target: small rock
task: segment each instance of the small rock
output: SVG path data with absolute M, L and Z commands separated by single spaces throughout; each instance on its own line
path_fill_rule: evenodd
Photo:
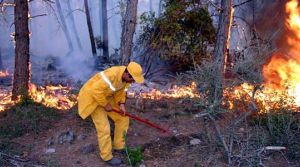
M 195 138 L 191 140 L 190 139 L 190 144 L 193 145 L 197 145 L 201 143 L 201 140 L 196 138 Z
M 88 136 L 86 134 L 82 134 L 77 137 L 81 140 L 85 140 Z
M 142 163 L 142 164 L 139 165 L 139 167 L 146 167 L 146 165 Z
M 50 148 L 48 149 L 47 149 L 45 153 L 48 154 L 55 153 L 56 150 L 54 148 Z
M 87 154 L 91 153 L 95 151 L 95 145 L 94 144 L 90 144 L 85 146 L 81 148 L 80 147 L 80 152 L 83 154 Z
M 55 139 L 51 138 L 47 140 L 47 145 L 48 147 L 54 144 L 54 140 Z
M 194 117 L 197 118 L 201 117 L 201 114 L 197 113 L 199 114 L 195 114 Z
M 65 132 L 61 133 L 58 137 L 58 143 L 62 144 L 66 142 L 70 143 L 71 145 L 75 139 L 75 136 L 73 132 L 74 131 L 68 130 Z
M 243 128 L 239 128 L 240 133 L 241 132 L 244 132 L 246 130 Z

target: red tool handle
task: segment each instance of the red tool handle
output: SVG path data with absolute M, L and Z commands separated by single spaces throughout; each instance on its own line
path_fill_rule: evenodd
M 149 121 L 149 120 L 144 119 L 134 115 L 130 114 L 126 112 L 124 114 L 124 112 L 113 109 L 113 111 L 121 115 L 123 115 L 127 116 L 131 118 L 147 125 L 163 132 L 163 133 L 167 132 L 167 130 L 159 126 L 154 123 Z

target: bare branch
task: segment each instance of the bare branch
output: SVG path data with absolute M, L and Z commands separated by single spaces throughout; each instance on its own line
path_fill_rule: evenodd
M 37 15 L 29 17 L 29 19 L 31 19 L 42 16 L 46 16 L 48 14 L 39 14 L 41 15 Z
M 247 3 L 252 1 L 253 0 L 248 0 L 239 4 L 238 4 L 232 6 L 233 8 L 241 6 Z
M 86 12 L 82 9 L 78 8 L 79 9 L 72 10 L 71 12 L 67 13 L 66 17 L 65 15 L 66 18 L 70 16 L 73 12 L 78 11 L 83 12 L 81 13 L 85 13 Z
M 49 0 L 42 0 L 45 2 L 54 4 L 56 2 Z
M 255 103 L 255 97 L 256 91 L 260 89 L 260 87 L 259 86 L 255 86 L 255 87 L 252 92 L 252 95 L 250 101 L 250 107 L 249 105 L 250 110 L 249 111 L 244 113 L 239 119 L 236 119 L 238 120 L 234 122 L 235 127 L 236 126 L 241 122 L 243 122 L 241 121 L 246 119 L 244 118 L 246 118 L 254 112 L 258 110 L 258 109 Z
M 210 114 L 208 112 L 208 116 L 213 123 L 214 125 L 214 127 L 222 143 L 225 150 L 226 154 L 228 158 L 230 157 L 230 153 L 226 142 L 222 134 L 221 133 L 220 129 L 217 123 L 216 122 L 215 118 Z

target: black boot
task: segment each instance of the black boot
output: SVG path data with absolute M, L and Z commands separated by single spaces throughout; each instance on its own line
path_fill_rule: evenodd
M 108 164 L 112 166 L 117 166 L 121 164 L 122 164 L 122 160 L 118 158 L 113 157 L 113 158 L 105 162 Z
M 126 154 L 126 150 L 124 149 L 120 149 L 122 150 L 114 150 L 114 153 L 118 155 L 122 155 L 125 156 Z

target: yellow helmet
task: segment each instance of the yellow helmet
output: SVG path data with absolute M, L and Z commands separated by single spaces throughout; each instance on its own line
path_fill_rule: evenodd
M 142 68 L 138 63 L 134 62 L 130 62 L 127 67 L 127 69 L 130 74 L 137 83 L 142 83 L 144 82 L 144 78 L 142 72 Z

